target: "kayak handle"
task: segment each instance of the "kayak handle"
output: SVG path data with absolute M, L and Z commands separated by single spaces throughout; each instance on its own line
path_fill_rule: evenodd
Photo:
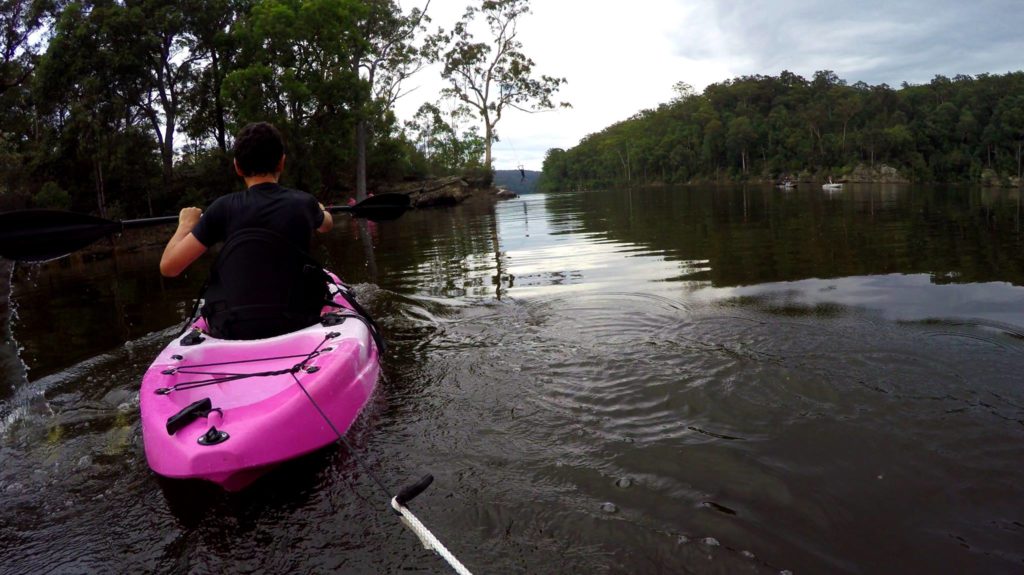
M 409 486 L 402 489 L 395 498 L 399 505 L 404 506 L 410 501 L 419 495 L 429 487 L 435 478 L 431 474 L 427 474 L 417 482 Z

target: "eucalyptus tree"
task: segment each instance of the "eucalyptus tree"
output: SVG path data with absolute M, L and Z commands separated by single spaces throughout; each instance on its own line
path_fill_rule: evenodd
M 461 169 L 479 167 L 484 152 L 484 142 L 475 125 L 464 131 L 460 128 L 461 121 L 471 114 L 468 108 L 462 105 L 456 107 L 447 114 L 435 105 L 427 103 L 421 106 L 413 120 L 406 123 L 407 130 L 412 133 L 415 143 L 432 168 L 445 174 L 449 174 Z
M 358 25 L 369 9 L 365 2 L 357 0 L 265 0 L 256 4 L 234 29 L 239 48 L 237 66 L 225 77 L 223 90 L 229 106 L 233 107 L 235 122 L 241 124 L 256 120 L 268 120 L 278 125 L 288 141 L 288 178 L 297 185 L 316 193 L 335 187 L 340 178 L 340 169 L 352 163 L 351 144 L 357 116 L 355 111 L 362 101 L 366 86 L 351 63 L 362 42 Z
M 442 95 L 454 98 L 471 107 L 483 123 L 485 148 L 485 166 L 490 170 L 492 159 L 492 144 L 498 139 L 495 129 L 508 107 L 529 113 L 556 108 L 552 98 L 566 79 L 546 75 L 534 76 L 535 63 L 522 52 L 522 45 L 518 38 L 518 26 L 520 18 L 530 13 L 529 0 L 485 0 L 477 6 L 469 6 L 460 20 L 449 33 L 441 30 L 433 37 L 433 55 L 443 63 L 442 78 L 449 83 Z M 483 17 L 490 35 L 486 41 L 476 42 L 471 29 L 477 17 Z M 561 102 L 558 106 L 569 107 L 569 103 Z
M 186 14 L 202 10 L 204 2 L 168 0 L 126 0 L 125 9 L 138 15 L 140 38 L 133 51 L 144 59 L 147 75 L 143 80 L 141 109 L 148 120 L 160 151 L 164 192 L 169 195 L 172 186 L 175 149 L 174 139 L 182 109 L 184 97 L 191 84 L 193 65 L 201 58 L 201 53 L 191 49 L 195 45 L 189 29 Z M 153 211 L 151 198 L 147 204 L 151 216 Z
M 424 60 L 422 51 L 414 45 L 415 35 L 425 30 L 423 24 L 429 20 L 426 14 L 431 0 L 427 0 L 422 9 L 414 8 L 406 15 L 395 0 L 365 0 L 366 9 L 357 23 L 361 39 L 353 56 L 352 63 L 356 73 L 365 81 L 367 89 L 357 111 L 358 117 L 355 130 L 356 146 L 356 198 L 360 200 L 366 197 L 367 151 L 375 131 L 381 129 L 389 117 L 393 119 L 392 109 L 396 101 L 403 95 L 402 86 L 407 79 L 422 69 Z
M 33 129 L 36 124 L 31 95 L 31 80 L 37 64 L 39 51 L 43 45 L 43 31 L 51 24 L 50 17 L 55 3 L 51 1 L 29 0 L 2 0 L 0 4 L 0 195 L 8 195 L 14 191 L 26 191 L 26 175 L 21 167 L 27 162 L 32 143 L 38 132 Z
M 232 29 L 251 8 L 256 0 L 189 0 L 197 4 L 184 11 L 189 42 L 188 49 L 195 58 L 189 90 L 185 94 L 183 130 L 191 137 L 201 141 L 212 138 L 222 157 L 226 159 L 228 152 L 228 138 L 229 110 L 222 92 L 226 76 L 233 70 L 237 60 L 238 39 L 236 34 L 232 34 Z
M 90 2 L 69 2 L 61 12 L 33 80 L 34 100 L 50 131 L 49 156 L 35 159 L 38 164 L 50 164 L 53 173 L 64 179 L 73 196 L 80 195 L 82 183 L 92 181 L 97 211 L 104 216 L 112 200 L 120 205 L 137 203 L 137 195 L 144 195 L 149 203 L 152 141 L 144 137 L 145 113 L 141 104 L 148 89 L 147 64 L 142 52 L 122 48 L 141 45 L 145 20 L 141 13 L 111 0 L 98 0 Z
M 54 1 L 30 0 L 1 0 L 0 5 L 0 97 L 12 88 L 23 86 L 31 76 L 40 44 L 39 39 L 34 39 L 41 27 L 45 25 L 49 10 L 53 7 Z

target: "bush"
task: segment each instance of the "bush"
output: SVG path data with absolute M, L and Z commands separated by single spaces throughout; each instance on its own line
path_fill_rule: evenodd
M 32 203 L 35 207 L 40 208 L 68 210 L 71 206 L 71 197 L 69 193 L 61 188 L 58 184 L 52 181 L 49 181 L 44 184 L 39 192 L 34 195 Z

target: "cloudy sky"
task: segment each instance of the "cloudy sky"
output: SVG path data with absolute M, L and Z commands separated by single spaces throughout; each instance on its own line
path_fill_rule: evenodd
M 538 72 L 568 79 L 556 100 L 570 102 L 574 108 L 536 114 L 508 113 L 496 127 L 502 140 L 494 146 L 496 169 L 540 169 L 546 149 L 572 147 L 584 136 L 673 98 L 672 85 L 679 80 L 689 83 L 699 92 L 708 84 L 747 74 L 776 75 L 785 69 L 809 78 L 818 70 L 830 69 L 849 82 L 864 81 L 870 84 L 928 83 L 935 75 L 1002 73 L 1024 69 L 1024 0 L 778 0 L 774 1 L 692 0 L 532 0 L 532 13 L 521 20 L 519 30 L 524 52 L 536 62 Z M 417 89 L 399 102 L 398 114 L 408 120 L 423 101 L 434 101 L 441 86 L 436 68 L 416 75 L 408 87 Z M 460 0 L 432 0 L 429 11 L 434 26 L 452 27 L 468 2 Z

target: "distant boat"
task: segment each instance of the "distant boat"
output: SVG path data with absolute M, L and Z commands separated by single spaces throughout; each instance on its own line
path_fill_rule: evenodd
M 822 189 L 826 191 L 834 191 L 843 189 L 843 183 L 832 183 L 831 177 L 827 183 L 823 184 Z
M 791 190 L 796 188 L 796 182 L 787 180 L 777 183 L 776 187 L 783 189 Z

